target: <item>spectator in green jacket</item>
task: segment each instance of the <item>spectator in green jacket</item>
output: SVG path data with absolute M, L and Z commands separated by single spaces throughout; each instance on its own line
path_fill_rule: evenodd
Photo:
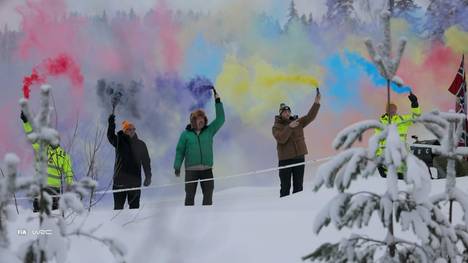
M 213 163 L 213 138 L 225 121 L 224 108 L 219 96 L 215 91 L 215 101 L 216 117 L 214 121 L 207 125 L 208 121 L 204 111 L 200 109 L 195 111 L 190 114 L 190 123 L 182 133 L 178 142 L 176 150 L 176 154 L 174 163 L 175 175 L 180 177 L 180 170 L 183 162 L 185 159 L 185 182 L 196 181 L 185 184 L 185 190 L 186 194 L 185 203 L 186 206 L 193 206 L 198 182 L 198 180 L 209 180 L 200 182 L 203 194 L 203 205 L 212 205 L 212 198 L 214 187 L 213 175 L 212 171 Z

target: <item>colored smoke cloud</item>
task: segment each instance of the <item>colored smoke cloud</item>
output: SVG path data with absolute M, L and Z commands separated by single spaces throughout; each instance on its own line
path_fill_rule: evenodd
M 64 76 L 69 79 L 75 91 L 82 91 L 83 87 L 84 78 L 81 72 L 80 66 L 76 64 L 74 60 L 70 56 L 66 54 L 61 54 L 56 57 L 47 59 L 37 66 L 33 68 L 31 75 L 24 77 L 23 82 L 23 94 L 25 98 L 29 99 L 30 96 L 31 86 L 38 84 L 46 83 L 49 77 L 55 77 Z
M 272 1 L 269 7 L 279 18 L 268 12 L 254 12 L 255 1 L 230 1 L 219 3 L 220 12 L 198 12 L 194 10 L 172 10 L 173 2 L 158 1 L 152 9 L 144 10 L 111 12 L 105 8 L 84 14 L 70 14 L 71 9 L 64 0 L 28 0 L 18 9 L 21 17 L 21 32 L 0 34 L 1 40 L 9 45 L 0 49 L 0 75 L 3 85 L 0 101 L 0 120 L 6 127 L 0 134 L 0 155 L 10 151 L 17 152 L 23 160 L 32 160 L 29 144 L 24 138 L 17 106 L 19 86 L 23 84 L 24 97 L 34 96 L 35 86 L 45 82 L 52 84 L 58 127 L 64 143 L 68 145 L 73 137 L 75 124 L 79 124 L 71 153 L 78 173 L 86 168 L 86 155 L 82 145 L 86 145 L 92 136 L 90 132 L 107 126 L 106 118 L 111 113 L 113 100 L 119 102 L 116 107 L 117 119 L 128 118 L 135 122 L 140 137 L 145 140 L 151 153 L 155 179 L 158 183 L 173 180 L 171 168 L 178 137 L 188 123 L 190 111 L 198 107 L 205 109 L 210 121 L 214 119 L 214 101 L 211 91 L 199 83 L 208 80 L 213 83 L 225 106 L 226 121 L 215 142 L 217 175 L 273 166 L 276 160 L 275 142 L 271 134 L 271 125 L 281 102 L 290 104 L 295 114 L 304 115 L 313 103 L 315 95 L 314 87 L 320 85 L 322 96 L 322 107 L 317 118 L 305 132 L 311 156 L 322 157 L 332 152 L 330 144 L 336 132 L 353 121 L 380 116 L 385 95 L 386 82 L 367 58 L 363 37 L 377 37 L 374 24 L 359 31 L 338 32 L 325 26 L 325 21 L 313 17 L 315 23 L 304 25 L 300 19 L 287 25 L 287 5 L 282 1 Z M 411 30 L 421 25 L 414 26 L 401 18 L 392 22 L 394 37 L 408 36 L 408 44 L 398 72 L 407 86 L 392 85 L 392 97 L 404 113 L 409 104 L 406 94 L 411 89 L 417 95 L 424 112 L 436 108 L 446 110 L 453 106 L 455 98 L 446 91 L 458 68 L 462 52 L 466 51 L 466 28 L 457 24 L 446 29 L 442 39 L 433 41 Z M 103 147 L 102 182 L 106 185 L 112 170 L 112 163 L 107 161 L 107 155 L 114 150 L 104 142 Z M 86 99 L 76 101 L 77 112 L 70 110 L 70 101 L 75 99 L 76 94 Z M 84 0 L 83 5 L 94 3 Z
M 142 83 L 134 80 L 131 80 L 127 86 L 124 83 L 112 81 L 108 81 L 104 79 L 100 79 L 97 83 L 96 92 L 100 99 L 100 105 L 106 110 L 110 113 L 115 107 L 116 111 L 128 114 L 135 118 L 139 119 L 141 116 L 138 104 L 138 97 L 141 92 L 143 86 Z
M 191 110 L 198 108 L 203 108 L 208 101 L 211 97 L 211 93 L 213 86 L 212 82 L 208 79 L 204 77 L 198 76 L 189 81 L 186 86 L 196 101 L 196 104 L 191 106 Z

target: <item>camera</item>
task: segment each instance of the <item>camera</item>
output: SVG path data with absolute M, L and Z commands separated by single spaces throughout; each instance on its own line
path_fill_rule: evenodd
M 291 117 L 290 115 L 290 120 L 297 120 L 299 118 L 298 115 L 292 115 Z

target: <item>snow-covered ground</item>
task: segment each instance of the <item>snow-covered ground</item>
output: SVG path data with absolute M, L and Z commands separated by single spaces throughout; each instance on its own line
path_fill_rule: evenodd
M 335 194 L 335 190 L 325 190 L 315 193 L 311 191 L 311 182 L 307 181 L 303 192 L 279 199 L 279 187 L 238 187 L 217 191 L 214 196 L 214 205 L 210 207 L 201 207 L 201 192 L 197 193 L 197 205 L 193 207 L 183 207 L 183 198 L 160 200 L 142 200 L 142 207 L 138 210 L 123 210 L 119 212 L 103 207 L 95 209 L 91 213 L 79 216 L 72 215 L 66 218 L 71 227 L 81 227 L 86 230 L 98 227 L 95 234 L 100 237 L 113 237 L 126 245 L 128 262 L 243 262 L 302 262 L 301 257 L 308 254 L 325 241 L 338 241 L 352 233 L 346 229 L 339 232 L 332 226 L 324 229 L 318 236 L 313 233 L 312 228 L 315 216 Z M 80 237 L 72 237 L 67 262 L 114 262 L 114 258 L 102 244 Z M 20 244 L 32 238 L 31 234 L 24 236 L 16 234 L 18 229 L 37 230 L 37 220 L 28 222 L 28 218 L 34 215 L 28 210 L 21 210 L 17 221 L 9 225 L 12 248 L 16 250 Z M 362 190 L 381 192 L 385 190 L 385 179 L 375 176 L 369 179 L 358 181 L 351 187 L 351 191 Z M 385 233 L 375 215 L 369 227 L 361 231 L 375 238 L 384 239 Z M 432 180 L 432 193 L 443 192 L 445 185 L 445 180 Z M 462 189 L 468 189 L 468 178 L 457 178 L 457 184 Z M 399 232 L 397 227 L 396 236 L 413 239 L 410 234 Z M 455 206 L 457 221 L 460 214 L 459 207 Z

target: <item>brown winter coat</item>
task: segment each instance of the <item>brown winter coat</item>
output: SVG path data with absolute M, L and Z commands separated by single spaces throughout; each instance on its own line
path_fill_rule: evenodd
M 305 141 L 303 129 L 315 119 L 320 108 L 320 104 L 314 103 L 308 113 L 304 116 L 299 118 L 298 120 L 300 124 L 295 128 L 290 128 L 289 125 L 293 120 L 292 118 L 288 120 L 284 120 L 279 116 L 275 116 L 275 121 L 272 130 L 273 135 L 277 141 L 277 145 L 278 159 L 281 160 L 294 159 L 305 155 L 308 153 Z

